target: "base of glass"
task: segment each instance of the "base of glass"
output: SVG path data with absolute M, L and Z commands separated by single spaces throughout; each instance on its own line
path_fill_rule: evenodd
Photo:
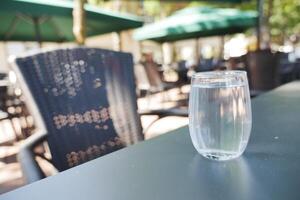
M 201 155 L 208 159 L 218 161 L 225 161 L 234 159 L 240 156 L 242 153 L 223 152 L 199 152 Z

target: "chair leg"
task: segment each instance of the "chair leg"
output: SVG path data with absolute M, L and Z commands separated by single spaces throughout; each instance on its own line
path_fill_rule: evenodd
M 151 99 L 150 97 L 151 93 L 149 90 L 147 90 L 145 98 L 146 98 L 147 103 L 147 107 L 150 107 Z

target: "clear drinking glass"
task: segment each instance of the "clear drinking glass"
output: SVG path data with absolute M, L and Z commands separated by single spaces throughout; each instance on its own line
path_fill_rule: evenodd
M 250 97 L 247 76 L 246 72 L 242 71 L 216 71 L 212 72 L 197 73 L 192 76 L 191 89 L 189 103 L 189 123 L 190 135 L 194 146 L 200 154 L 207 158 L 215 160 L 227 160 L 235 158 L 241 155 L 244 151 L 248 142 L 251 130 L 252 122 L 252 118 Z

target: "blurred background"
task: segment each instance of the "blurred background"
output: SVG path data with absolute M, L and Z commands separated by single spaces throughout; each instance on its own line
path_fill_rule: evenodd
M 87 37 L 84 42 L 85 46 L 128 52 L 132 53 L 135 66 L 138 106 L 140 110 L 181 108 L 186 110 L 188 97 L 190 78 L 196 72 L 219 70 L 247 70 L 252 98 L 283 84 L 300 78 L 300 0 L 213 0 L 199 1 L 185 0 L 87 0 L 84 6 L 91 6 L 90 10 L 98 8 L 108 15 L 114 16 L 118 13 L 128 19 L 137 19 L 143 21 L 143 26 L 138 27 L 134 25 L 125 28 L 126 20 L 120 24 L 111 23 L 111 28 L 101 32 L 102 28 L 109 27 L 104 25 L 90 34 L 87 25 Z M 0 8 L 0 57 L 0 194 L 24 185 L 21 170 L 16 158 L 21 143 L 33 133 L 35 123 L 28 108 L 16 76 L 8 61 L 10 57 L 21 55 L 26 52 L 43 48 L 55 48 L 72 46 L 76 45 L 75 38 L 67 35 L 67 31 L 71 32 L 72 26 L 61 28 L 58 23 L 54 36 L 45 37 L 47 30 L 47 21 L 51 16 L 41 13 L 36 22 L 20 12 L 22 5 L 15 9 L 16 14 L 12 17 L 8 15 L 8 11 L 14 14 L 14 9 L 5 1 L 0 1 Z M 159 120 L 157 115 L 149 115 L 141 117 L 146 139 L 152 138 L 179 127 L 188 124 L 188 117 L 174 114 Z M 76 3 L 71 0 L 56 0 L 57 5 L 72 5 Z M 18 2 L 45 3 L 51 6 L 55 2 L 46 0 L 32 1 L 20 1 Z M 42 163 L 46 172 L 53 173 L 51 166 Z M 97 22 L 93 24 L 87 15 L 86 24 L 90 26 L 97 26 Z M 66 24 L 64 17 L 60 17 L 55 20 Z M 57 40 L 53 39 L 56 35 L 60 36 Z M 38 16 L 39 12 L 35 12 L 34 16 Z

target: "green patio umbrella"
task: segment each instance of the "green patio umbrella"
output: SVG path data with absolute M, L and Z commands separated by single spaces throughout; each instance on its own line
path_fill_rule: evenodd
M 0 41 L 46 41 L 57 42 L 74 41 L 75 39 L 72 32 L 73 20 L 72 12 L 73 8 L 73 1 L 51 0 L 1 0 L 0 5 Z M 139 17 L 127 14 L 120 14 L 105 10 L 89 5 L 85 5 L 86 21 L 86 36 L 91 36 L 113 32 L 117 32 L 128 29 L 136 28 L 142 26 L 143 22 Z
M 178 11 L 174 14 L 167 18 L 155 23 L 147 25 L 135 31 L 134 36 L 135 40 L 151 40 L 159 42 L 169 42 L 179 40 L 192 38 L 196 38 L 208 36 L 213 36 L 230 34 L 243 32 L 247 29 L 256 25 L 257 21 L 257 12 L 253 11 L 242 11 L 235 9 L 227 9 L 204 7 L 194 7 L 192 8 L 188 8 Z
M 200 1 L 214 3 L 241 3 L 248 2 L 251 0 L 198 0 Z M 193 0 L 161 0 L 161 2 L 191 2 L 195 0 Z

